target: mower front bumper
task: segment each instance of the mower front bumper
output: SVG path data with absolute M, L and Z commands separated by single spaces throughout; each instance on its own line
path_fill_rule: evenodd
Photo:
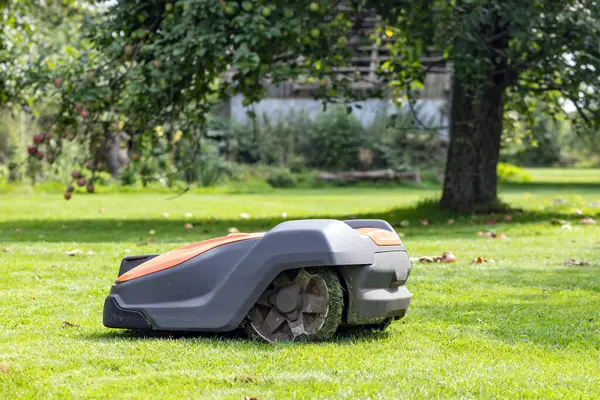
M 374 253 L 375 262 L 371 265 L 363 266 L 348 266 L 340 268 L 340 272 L 344 279 L 347 292 L 347 313 L 345 322 L 350 325 L 377 324 L 389 318 L 399 319 L 404 316 L 409 306 L 412 295 L 406 287 L 406 282 L 413 266 L 405 250 Z

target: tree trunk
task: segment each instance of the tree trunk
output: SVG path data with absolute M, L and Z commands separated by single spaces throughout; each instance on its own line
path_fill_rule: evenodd
M 450 138 L 443 194 L 441 201 L 442 207 L 461 212 L 485 212 L 493 210 L 497 200 L 497 164 L 499 160 L 500 143 L 503 127 L 503 116 L 505 100 L 505 85 L 483 84 L 484 89 L 479 90 L 475 93 L 466 88 L 458 79 L 454 78 L 451 103 L 451 117 Z
M 121 144 L 125 140 L 125 136 L 123 132 L 107 132 L 103 144 L 96 150 L 96 161 L 105 164 L 113 179 L 119 179 L 121 169 L 125 167 L 129 164 L 129 156 L 126 148 L 122 148 Z

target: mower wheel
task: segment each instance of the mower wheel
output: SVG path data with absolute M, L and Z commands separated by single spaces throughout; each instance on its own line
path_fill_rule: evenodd
M 248 314 L 243 324 L 244 329 L 250 338 L 272 343 L 287 341 L 311 341 L 328 339 L 333 336 L 341 322 L 344 303 L 341 285 L 334 268 L 310 268 L 285 271 L 278 275 L 263 294 L 259 298 Z

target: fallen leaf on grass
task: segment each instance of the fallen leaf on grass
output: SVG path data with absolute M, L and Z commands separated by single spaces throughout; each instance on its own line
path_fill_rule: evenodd
M 475 264 L 490 263 L 495 263 L 495 260 L 491 259 L 487 259 L 483 257 L 479 256 L 473 260 L 471 264 Z
M 514 218 L 510 215 L 505 215 L 503 218 L 505 222 L 511 222 L 513 219 Z
M 580 261 L 573 259 L 568 259 L 565 263 L 564 265 L 571 266 L 583 266 L 591 264 L 589 261 Z
M 62 324 L 62 328 L 69 327 L 79 327 L 79 325 L 72 323 L 68 321 L 64 321 Z
M 591 218 L 587 217 L 589 218 L 582 218 L 579 222 L 584 225 L 595 225 L 596 223 L 595 219 Z
M 413 262 L 417 261 L 423 263 L 451 263 L 456 262 L 456 258 L 452 252 L 446 251 L 440 256 L 424 256 L 416 258 L 411 258 L 412 263 Z
M 69 256 L 73 256 L 78 255 L 83 253 L 83 251 L 79 249 L 75 249 L 64 253 Z
M 20 233 L 24 230 L 21 228 L 17 228 L 16 227 L 15 232 Z
M 430 225 L 430 221 L 426 219 L 422 219 L 419 221 L 420 225 L 425 226 L 426 226 Z
M 450 225 L 454 224 L 455 222 L 455 220 L 453 219 L 448 219 L 447 223 Z
M 486 231 L 484 232 L 477 232 L 477 236 L 481 236 L 486 237 L 497 239 L 507 239 L 508 237 L 507 235 L 503 233 L 499 233 L 497 234 L 491 231 Z
M 440 262 L 443 263 L 451 263 L 456 262 L 456 258 L 453 253 L 447 251 L 443 253 L 440 259 Z
M 149 243 L 154 241 L 155 239 L 154 237 L 150 237 L 140 242 L 136 243 L 137 246 L 144 246 L 149 244 Z
M 5 364 L 0 364 L 0 374 L 10 374 L 12 373 L 12 369 L 9 365 Z
M 187 224 L 184 224 L 184 230 L 185 228 L 188 232 L 192 230 L 193 229 L 193 225 L 189 223 L 185 223 Z
M 552 200 L 552 205 L 555 206 L 560 206 L 568 204 L 568 201 L 562 198 L 556 198 Z

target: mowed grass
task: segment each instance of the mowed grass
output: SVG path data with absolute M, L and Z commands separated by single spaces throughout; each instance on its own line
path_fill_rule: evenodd
M 532 182 L 551 184 L 562 183 L 574 183 L 593 184 L 597 185 L 600 184 L 600 170 L 598 169 L 587 168 L 583 169 L 568 169 L 546 168 L 530 168 L 526 170 L 530 175 L 532 179 Z
M 79 195 L 67 203 L 57 194 L 0 194 L 0 398 L 240 398 L 247 396 L 262 399 L 297 398 L 446 398 L 450 397 L 513 398 L 598 398 L 600 394 L 600 226 L 582 225 L 580 213 L 600 220 L 600 186 L 592 174 L 583 182 L 559 178 L 576 170 L 533 173 L 532 185 L 504 187 L 501 192 L 503 200 L 524 212 L 513 211 L 509 223 L 500 215 L 492 216 L 498 224 L 486 225 L 491 216 L 457 217 L 437 211 L 427 200 L 439 196 L 439 190 L 410 187 L 366 189 L 282 190 L 266 195 L 184 195 L 171 200 L 170 195 L 146 193 L 134 194 Z M 415 296 L 406 317 L 383 332 L 343 331 L 328 343 L 266 345 L 250 341 L 238 335 L 143 336 L 102 327 L 102 304 L 124 255 L 165 251 L 182 244 L 224 234 L 233 226 L 241 231 L 265 230 L 281 221 L 282 211 L 290 218 L 321 217 L 371 217 L 388 219 L 401 234 L 411 256 L 438 255 L 449 249 L 459 260 L 454 264 L 415 264 L 408 286 Z M 488 229 L 508 235 L 508 239 L 492 239 L 475 234 Z M 583 266 L 564 266 L 568 258 L 591 262 Z M 551 224 L 552 217 L 567 220 L 571 229 Z M 477 256 L 493 259 L 495 263 L 471 264 Z M 84 253 L 71 257 L 64 252 L 80 249 Z M 184 223 L 194 224 L 191 233 L 184 230 Z M 240 219 L 240 213 L 249 213 L 250 219 Z M 429 219 L 430 225 L 420 225 L 420 219 Z

